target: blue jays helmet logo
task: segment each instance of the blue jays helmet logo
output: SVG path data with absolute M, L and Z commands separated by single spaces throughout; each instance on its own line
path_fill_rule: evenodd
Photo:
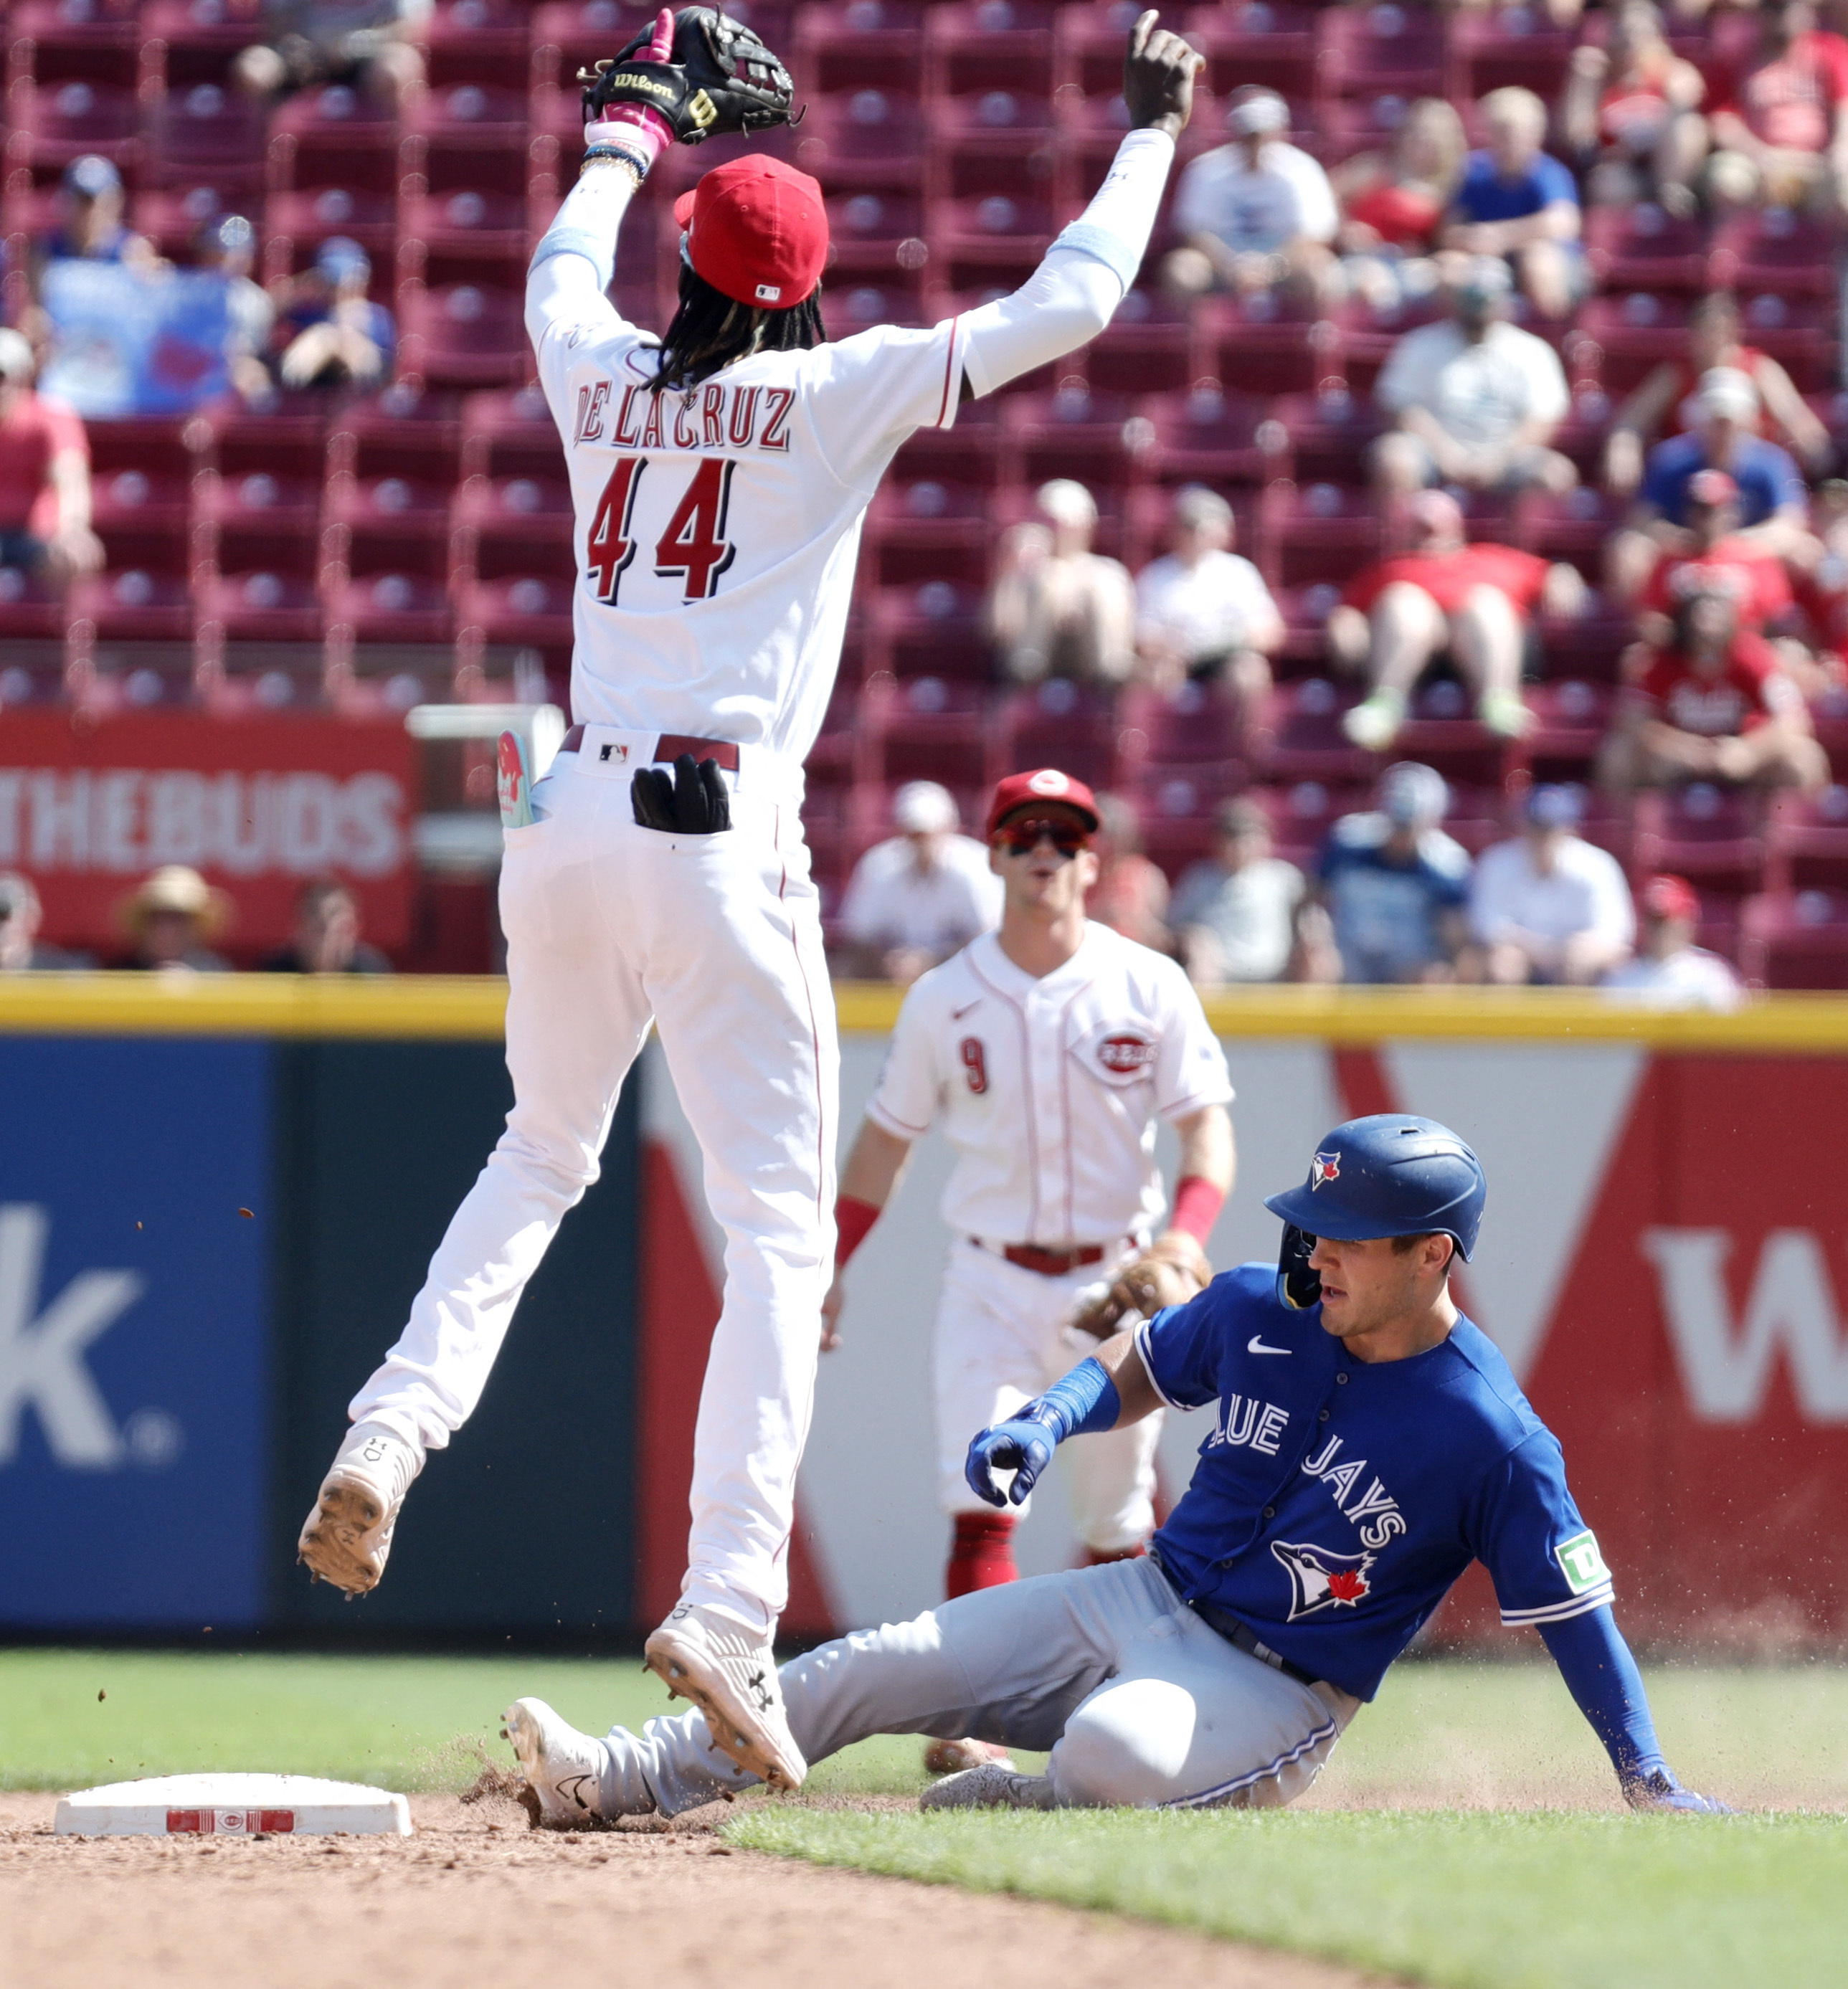
M 1334 1552 L 1313 1543 L 1290 1543 L 1273 1540 L 1270 1551 L 1290 1576 L 1293 1593 L 1287 1621 L 1294 1621 L 1332 1608 L 1356 1606 L 1372 1590 L 1366 1575 L 1377 1557 L 1369 1553 L 1349 1554 Z
M 1317 1152 L 1313 1159 L 1310 1184 L 1312 1191 L 1321 1187 L 1324 1182 L 1338 1180 L 1340 1174 L 1340 1157 L 1339 1154 Z

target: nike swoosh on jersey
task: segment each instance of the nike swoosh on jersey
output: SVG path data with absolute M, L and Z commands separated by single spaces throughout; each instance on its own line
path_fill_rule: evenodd
M 1290 1355 L 1294 1350 L 1263 1344 L 1260 1335 L 1253 1335 L 1247 1343 L 1247 1351 L 1252 1354 Z
M 983 998 L 979 996 L 961 1008 L 952 1010 L 951 1021 L 960 1020 L 975 1007 L 980 1005 Z

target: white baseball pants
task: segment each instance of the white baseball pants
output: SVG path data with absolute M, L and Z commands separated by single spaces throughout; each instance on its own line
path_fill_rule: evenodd
M 708 1360 L 696 1432 L 687 1599 L 719 1609 L 754 1633 L 771 1630 L 785 1604 L 796 1473 L 811 1419 L 820 1320 L 833 1254 L 839 1048 L 815 891 L 797 814 L 800 777 L 745 748 L 731 798 L 733 828 L 716 836 L 676 838 L 636 824 L 629 794 L 633 769 L 652 759 L 656 736 L 592 725 L 534 789 L 535 824 L 507 832 L 500 900 L 508 950 L 507 1061 L 516 1098 L 505 1131 L 439 1246 L 403 1336 L 349 1409 L 428 1448 L 442 1447 L 476 1405 L 521 1293 L 565 1215 L 595 1179 L 621 1087 L 653 1021 L 682 1105 L 701 1144 L 707 1203 L 725 1235 L 724 1302 Z
M 1087 1335 L 1069 1334 L 1066 1327 L 1083 1292 L 1107 1276 L 1130 1249 L 1059 1277 L 1048 1277 L 1017 1266 L 968 1239 L 961 1238 L 951 1252 L 937 1315 L 934 1354 L 940 1501 L 948 1514 L 990 1511 L 964 1479 L 963 1466 L 970 1440 L 978 1431 L 1005 1419 L 1077 1364 L 1097 1344 Z M 1161 1419 L 1159 1411 L 1127 1428 L 1073 1439 L 1056 1453 L 1071 1496 L 1076 1530 L 1085 1547 L 1105 1555 L 1135 1549 L 1155 1529 L 1155 1457 Z
M 1311 1785 L 1361 1703 L 1330 1684 L 1304 1685 L 1236 1648 L 1187 1606 L 1155 1561 L 1141 1558 L 1036 1577 L 967 1594 L 905 1623 L 838 1638 L 782 1667 L 780 1676 L 792 1737 L 811 1765 L 873 1733 L 967 1734 L 1016 1748 L 1049 1751 L 1047 1795 L 1057 1806 L 1281 1807 Z M 754 1783 L 711 1747 L 702 1714 L 651 1720 L 639 1735 L 618 1727 L 608 1736 L 600 1797 L 603 1814 L 679 1813 Z

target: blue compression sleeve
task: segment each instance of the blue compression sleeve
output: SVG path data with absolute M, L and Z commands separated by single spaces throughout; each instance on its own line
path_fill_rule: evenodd
M 1639 1671 L 1607 1604 L 1583 1615 L 1538 1626 L 1545 1644 L 1577 1704 L 1606 1747 L 1621 1780 L 1667 1767 L 1660 1750 Z
M 1104 1432 L 1114 1428 L 1121 1409 L 1120 1394 L 1110 1374 L 1095 1357 L 1088 1357 L 1017 1414 L 1046 1425 L 1060 1442 L 1073 1435 Z

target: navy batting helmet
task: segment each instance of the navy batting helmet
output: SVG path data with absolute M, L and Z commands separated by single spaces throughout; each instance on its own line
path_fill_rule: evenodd
M 1286 1223 L 1277 1290 L 1281 1302 L 1297 1307 L 1313 1305 L 1320 1296 L 1319 1279 L 1306 1262 L 1320 1235 L 1346 1242 L 1436 1232 L 1452 1235 L 1464 1261 L 1473 1255 L 1486 1196 L 1486 1177 L 1475 1154 L 1456 1134 L 1436 1121 L 1410 1115 L 1377 1114 L 1346 1122 L 1321 1141 L 1304 1185 L 1266 1198 L 1264 1205 Z

